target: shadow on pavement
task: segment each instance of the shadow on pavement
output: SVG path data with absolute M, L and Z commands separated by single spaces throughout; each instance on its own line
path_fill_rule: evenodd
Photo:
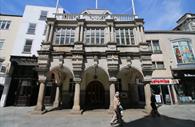
M 123 123 L 125 124 L 121 127 L 195 127 L 195 121 L 189 120 L 185 120 L 173 118 L 161 115 L 160 117 L 155 117 L 147 116 L 141 119 L 136 120 L 131 122 Z

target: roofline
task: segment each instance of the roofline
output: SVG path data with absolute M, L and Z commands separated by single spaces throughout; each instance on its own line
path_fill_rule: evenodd
M 189 31 L 180 31 L 166 30 L 153 30 L 149 31 L 145 31 L 145 34 L 162 34 L 160 33 L 169 34 L 176 34 L 174 33 L 179 34 L 195 34 L 195 32 Z
M 191 13 L 186 13 L 182 16 L 176 21 L 177 23 L 184 17 L 188 14 L 193 15 L 195 15 L 195 14 Z
M 0 12 L 0 16 L 7 16 L 18 17 L 22 17 L 22 15 L 18 15 L 8 14 L 1 14 Z

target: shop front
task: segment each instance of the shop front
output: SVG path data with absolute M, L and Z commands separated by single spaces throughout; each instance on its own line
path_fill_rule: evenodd
M 157 103 L 162 104 L 177 104 L 178 102 L 177 94 L 175 88 L 178 84 L 178 80 L 174 79 L 152 79 L 151 84 L 150 82 L 152 91 L 155 95 L 155 96 Z
M 180 103 L 195 103 L 195 70 L 193 69 L 189 69 L 191 70 L 173 70 L 172 69 L 174 78 L 180 79 L 179 80 L 179 84 L 178 84 L 176 89 L 178 94 Z

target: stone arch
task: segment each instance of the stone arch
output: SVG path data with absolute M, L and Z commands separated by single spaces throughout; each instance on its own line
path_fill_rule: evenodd
M 109 79 L 109 75 L 107 71 L 103 68 L 100 66 L 93 65 L 95 66 L 90 66 L 85 69 L 82 76 L 82 81 L 81 85 L 82 83 L 81 89 L 86 89 L 86 85 L 90 82 L 96 80 L 102 83 L 104 86 L 105 88 L 106 83 L 108 84 Z M 102 80 L 103 77 L 105 80 Z M 107 88 L 106 88 L 104 89 L 109 89 Z M 98 77 L 95 77 L 96 76 Z M 89 81 L 86 81 L 87 80 Z
M 140 105 L 138 104 L 142 102 L 140 101 L 144 101 L 144 85 L 142 83 L 144 79 L 143 73 L 139 71 L 140 70 L 134 67 L 124 66 L 126 67 L 121 68 L 117 76 L 118 80 L 118 81 L 116 85 L 116 90 L 118 90 L 122 92 L 122 93 L 124 92 L 124 99 L 122 99 L 125 104 L 126 109 L 127 108 L 132 107 L 136 107 Z
M 47 81 L 50 82 L 46 84 L 46 86 L 48 85 L 48 87 L 50 86 L 52 90 L 50 91 L 55 91 L 56 89 L 56 92 L 51 93 L 51 96 L 56 96 L 57 89 L 59 86 L 60 92 L 60 103 L 62 108 L 72 108 L 73 102 L 74 89 L 74 85 L 73 80 L 74 76 L 72 72 L 69 68 L 65 66 L 61 67 L 60 66 L 56 66 L 52 68 L 51 68 L 47 76 Z M 47 87 L 46 88 L 46 95 L 47 93 Z M 49 85 L 47 84 L 51 84 Z
M 103 85 L 102 86 L 104 90 L 102 91 L 104 91 L 105 107 L 109 108 L 108 107 L 109 103 L 109 76 L 107 72 L 100 66 L 94 65 L 95 66 L 91 66 L 85 69 L 84 73 L 83 71 L 81 86 L 81 95 L 80 93 L 81 99 L 81 106 L 84 110 L 86 107 L 85 102 L 87 101 L 86 98 L 86 94 L 87 96 L 86 92 L 88 85 L 92 85 L 94 84 L 90 84 L 93 83 L 95 84 L 93 85 L 97 85 L 96 83 L 98 82 Z

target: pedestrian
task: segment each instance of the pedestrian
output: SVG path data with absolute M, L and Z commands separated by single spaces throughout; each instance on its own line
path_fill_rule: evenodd
M 110 123 L 112 125 L 118 122 L 119 123 L 121 124 L 122 122 L 121 110 L 120 107 L 122 107 L 120 103 L 119 92 L 116 92 L 113 100 L 113 108 L 114 112 L 112 113 L 114 113 L 112 117 L 112 119 Z
M 154 91 L 152 91 L 151 98 L 151 108 L 152 106 L 151 116 L 155 117 L 156 116 L 160 116 L 160 112 L 159 114 L 158 109 L 156 105 L 156 101 Z

